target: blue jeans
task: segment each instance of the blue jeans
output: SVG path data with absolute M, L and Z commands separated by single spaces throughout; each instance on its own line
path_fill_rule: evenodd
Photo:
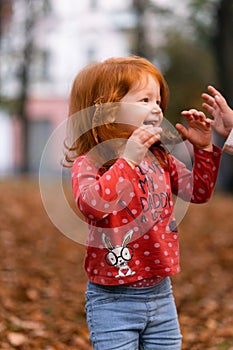
M 167 277 L 158 284 L 154 286 L 145 288 L 135 288 L 120 286 L 102 286 L 88 282 L 88 288 L 86 294 L 86 306 L 87 320 L 92 344 L 95 350 L 113 350 L 117 349 L 122 350 L 181 350 L 181 337 L 176 308 L 171 287 L 170 278 Z

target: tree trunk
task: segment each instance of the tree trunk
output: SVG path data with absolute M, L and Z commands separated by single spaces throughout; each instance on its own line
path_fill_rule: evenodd
M 232 109 L 233 107 L 233 66 L 232 62 L 233 54 L 233 0 L 221 0 L 218 7 L 217 12 L 216 18 L 217 22 L 217 31 L 216 36 L 214 42 L 215 46 L 218 70 L 218 79 L 220 84 L 219 88 L 222 93 L 227 100 Z M 223 153 L 220 171 L 219 176 L 219 184 L 222 189 L 228 191 L 233 192 L 233 156 Z M 219 138 L 220 143 L 223 144 L 225 140 L 220 137 Z
M 217 13 L 217 33 L 215 41 L 215 45 L 217 61 L 219 69 L 219 80 L 223 94 L 233 108 L 233 66 L 232 62 L 233 54 L 233 0 L 220 0 L 219 7 Z

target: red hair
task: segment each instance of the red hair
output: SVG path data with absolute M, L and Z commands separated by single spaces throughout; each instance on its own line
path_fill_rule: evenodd
M 167 106 L 168 96 L 168 89 L 166 81 L 160 71 L 150 62 L 147 59 L 135 56 L 123 58 L 111 58 L 99 63 L 92 63 L 81 70 L 74 80 L 70 96 L 69 105 L 69 115 L 71 132 L 76 134 L 73 138 L 72 144 L 69 146 L 67 145 L 66 161 L 72 163 L 77 157 L 89 151 L 99 143 L 93 132 L 93 124 L 92 126 L 93 117 L 99 105 L 103 104 L 107 104 L 111 102 L 119 102 L 129 91 L 135 83 L 142 83 L 142 79 L 150 75 L 158 82 L 160 86 L 161 107 L 163 114 Z M 112 123 L 98 126 L 96 130 L 100 138 L 100 142 L 116 137 L 128 138 L 124 132 L 119 135 L 119 129 Z

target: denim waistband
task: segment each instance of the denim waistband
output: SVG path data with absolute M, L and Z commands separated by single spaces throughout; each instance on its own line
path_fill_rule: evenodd
M 159 283 L 152 286 L 139 288 L 135 288 L 130 286 L 109 286 L 96 284 L 92 282 L 88 281 L 88 291 L 91 292 L 91 291 L 96 292 L 107 292 L 112 293 L 129 294 L 140 295 L 144 295 L 148 294 L 148 295 L 160 293 L 161 291 L 166 289 L 170 287 L 171 283 L 170 281 L 170 277 L 164 277 L 166 278 L 162 279 Z

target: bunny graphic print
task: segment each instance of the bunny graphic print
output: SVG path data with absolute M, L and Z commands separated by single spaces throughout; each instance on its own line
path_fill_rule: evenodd
M 94 283 L 106 285 L 120 285 L 134 283 L 147 278 L 170 276 L 180 271 L 179 258 L 178 232 L 174 214 L 173 194 L 180 197 L 187 202 L 200 203 L 206 202 L 212 194 L 216 181 L 221 151 L 215 146 L 213 152 L 208 152 L 194 148 L 195 161 L 192 171 L 172 155 L 168 155 L 167 166 L 162 166 L 154 156 L 148 153 L 140 165 L 133 169 L 124 159 L 120 158 L 108 169 L 99 166 L 90 154 L 78 157 L 72 167 L 72 183 L 75 200 L 88 225 L 89 231 L 85 261 L 85 269 L 90 281 Z
M 130 230 L 125 236 L 124 238 L 121 246 L 116 246 L 114 247 L 111 243 L 110 239 L 104 234 L 102 236 L 103 241 L 105 245 L 105 246 L 109 251 L 106 255 L 106 262 L 109 263 L 117 268 L 118 268 L 118 274 L 114 277 L 118 278 L 119 277 L 131 276 L 135 274 L 135 271 L 132 271 L 128 264 L 128 262 L 132 259 L 133 255 L 133 251 L 131 247 L 127 247 L 127 245 L 131 238 L 134 230 Z

